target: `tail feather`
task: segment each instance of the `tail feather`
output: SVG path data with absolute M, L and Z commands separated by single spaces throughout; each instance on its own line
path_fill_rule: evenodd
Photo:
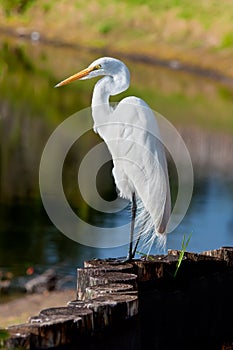
M 150 252 L 154 242 L 156 242 L 156 248 L 163 253 L 165 252 L 166 246 L 167 237 L 166 232 L 162 233 L 161 234 L 155 226 L 152 218 L 150 214 L 143 204 L 141 200 L 138 196 L 136 196 L 137 206 L 137 212 L 135 225 L 136 227 L 136 238 L 137 240 L 140 236 L 140 243 L 139 243 L 142 250 L 146 252 L 148 256 Z

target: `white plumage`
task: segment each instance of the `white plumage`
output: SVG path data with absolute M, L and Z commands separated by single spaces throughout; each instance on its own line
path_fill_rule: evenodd
M 144 244 L 150 248 L 156 236 L 160 246 L 165 244 L 166 240 L 166 227 L 169 220 L 171 207 L 169 182 L 165 152 L 164 147 L 161 141 L 157 122 L 154 114 L 147 104 L 142 100 L 136 97 L 128 97 L 123 99 L 120 103 L 113 105 L 109 103 L 110 96 L 118 94 L 124 91 L 129 87 L 130 79 L 130 74 L 128 68 L 119 60 L 109 57 L 105 57 L 96 60 L 86 69 L 78 73 L 63 81 L 55 86 L 61 86 L 77 79 L 89 79 L 98 76 L 104 76 L 95 84 L 92 101 L 92 114 L 94 122 L 94 131 L 98 133 L 105 142 L 112 156 L 113 162 L 113 176 L 120 196 L 133 201 L 131 240 L 133 235 L 135 214 L 137 206 L 137 213 L 136 224 L 138 237 L 142 236 Z M 131 241 L 129 252 L 130 259 L 136 254 L 132 250 L 132 243 Z

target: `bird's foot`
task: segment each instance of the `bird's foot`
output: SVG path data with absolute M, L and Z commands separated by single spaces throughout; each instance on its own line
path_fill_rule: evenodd
M 130 263 L 134 260 L 131 258 L 131 259 L 127 257 L 123 260 L 122 259 L 122 264 Z
M 134 258 L 135 254 L 135 252 L 129 252 L 127 256 L 124 261 L 125 262 L 132 262 Z

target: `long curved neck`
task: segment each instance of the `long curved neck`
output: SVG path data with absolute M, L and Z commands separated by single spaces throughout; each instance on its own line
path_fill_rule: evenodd
M 105 76 L 105 77 L 98 81 L 95 86 L 94 89 L 92 99 L 92 108 L 98 106 L 102 105 L 109 104 L 109 98 L 111 94 L 110 87 L 112 84 L 112 77 L 108 76 Z
M 110 116 L 112 115 L 113 111 L 109 103 L 109 99 L 111 95 L 116 95 L 126 90 L 129 86 L 129 82 L 130 78 L 128 69 L 125 66 L 124 69 L 117 74 L 112 75 L 107 75 L 97 82 L 94 88 L 92 100 L 92 114 L 94 121 L 94 131 L 100 133 L 98 129 L 100 126 L 109 122 L 110 122 Z
M 95 132 L 101 134 L 100 129 L 100 127 L 108 122 L 109 116 L 111 112 L 111 108 L 109 102 L 110 92 L 108 88 L 110 81 L 112 78 L 108 76 L 105 76 L 105 77 L 98 81 L 95 86 L 94 89 L 92 99 L 92 116 L 94 121 L 94 125 L 93 128 Z

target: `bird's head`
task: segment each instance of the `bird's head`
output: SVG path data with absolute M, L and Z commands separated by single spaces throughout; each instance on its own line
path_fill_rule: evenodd
M 126 77 L 127 82 L 130 78 L 130 74 L 128 69 L 125 65 L 124 63 L 117 59 L 109 57 L 105 57 L 97 59 L 93 62 L 85 69 L 71 76 L 57 84 L 55 87 L 59 87 L 67 84 L 73 81 L 78 80 L 82 80 L 89 79 L 100 76 L 106 76 L 106 75 L 114 77 L 115 76 L 121 74 Z

